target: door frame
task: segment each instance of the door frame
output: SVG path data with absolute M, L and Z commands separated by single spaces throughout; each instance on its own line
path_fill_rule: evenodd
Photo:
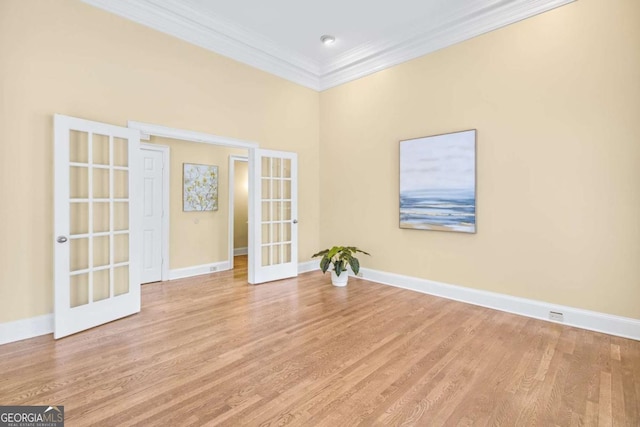
M 158 144 L 144 143 L 140 142 L 140 150 L 144 150 L 161 152 L 163 165 L 162 170 L 162 194 L 163 198 L 162 205 L 163 212 L 161 230 L 161 242 L 162 248 L 161 252 L 162 256 L 161 281 L 166 281 L 170 279 L 169 273 L 170 239 L 170 147 Z M 142 174 L 140 176 L 142 180 Z
M 254 199 L 255 198 L 253 184 L 255 173 L 254 169 L 255 167 L 252 160 L 255 150 L 259 148 L 259 144 L 255 142 L 247 141 L 200 132 L 129 120 L 128 127 L 140 131 L 140 141 L 149 141 L 151 136 L 163 137 L 187 141 L 248 150 L 249 188 L 248 187 L 249 199 L 248 216 L 250 224 L 254 221 Z M 254 267 L 251 262 L 254 258 L 256 249 L 255 244 L 256 239 L 253 231 L 253 227 L 249 227 L 248 262 L 248 279 L 249 283 L 253 283 L 254 271 Z M 232 257 L 229 261 L 231 266 L 233 260 Z M 168 191 L 168 188 L 163 190 Z
M 228 233 L 229 237 L 229 261 L 230 269 L 234 268 L 235 245 L 234 244 L 235 223 L 234 219 L 235 211 L 234 205 L 235 199 L 235 162 L 248 162 L 249 160 L 247 156 L 231 155 L 229 158 L 229 188 L 228 192 L 229 198 L 229 229 Z M 247 250 L 249 250 L 249 243 L 247 246 Z M 247 186 L 250 186 L 249 182 Z

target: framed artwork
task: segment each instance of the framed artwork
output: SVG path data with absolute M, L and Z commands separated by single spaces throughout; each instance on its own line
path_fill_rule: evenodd
M 214 166 L 185 163 L 183 165 L 183 211 L 187 212 L 196 211 L 211 211 L 218 210 L 218 167 Z
M 400 228 L 475 233 L 476 227 L 476 129 L 400 141 Z

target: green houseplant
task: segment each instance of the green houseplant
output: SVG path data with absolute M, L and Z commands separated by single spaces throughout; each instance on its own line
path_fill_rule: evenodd
M 349 246 L 333 246 L 332 248 L 322 250 L 311 257 L 317 257 L 321 256 L 320 268 L 324 274 L 333 265 L 332 274 L 332 281 L 335 286 L 346 286 L 348 278 L 347 267 L 349 265 L 355 274 L 358 274 L 360 267 L 359 259 L 355 257 L 356 253 L 361 253 L 366 255 L 370 254 L 358 248 Z

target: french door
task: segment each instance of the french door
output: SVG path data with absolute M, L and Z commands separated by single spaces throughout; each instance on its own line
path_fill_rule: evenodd
M 254 149 L 251 155 L 254 173 L 249 176 L 254 188 L 250 214 L 249 257 L 249 283 L 256 284 L 296 276 L 298 267 L 297 190 L 297 153 L 268 150 Z
M 59 338 L 136 313 L 140 311 L 140 267 L 138 259 L 140 252 L 138 235 L 140 216 L 139 200 L 141 180 L 136 175 L 139 152 L 139 131 L 127 128 L 55 114 L 54 159 L 54 258 L 54 338 Z

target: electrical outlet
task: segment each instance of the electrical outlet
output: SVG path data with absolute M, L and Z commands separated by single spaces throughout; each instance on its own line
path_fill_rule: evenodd
M 551 311 L 549 313 L 549 319 L 552 320 L 562 322 L 564 321 L 563 313 L 559 312 Z
M 210 268 L 210 272 L 216 272 L 217 270 L 217 266 L 211 266 Z

